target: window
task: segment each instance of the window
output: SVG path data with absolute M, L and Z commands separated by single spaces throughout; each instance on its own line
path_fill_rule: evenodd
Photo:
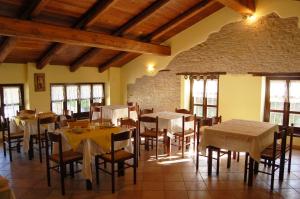
M 266 92 L 264 121 L 270 122 L 276 124 L 285 126 L 290 125 L 293 123 L 295 127 L 300 127 L 300 77 L 267 77 L 266 82 Z
M 104 104 L 105 95 L 104 94 L 104 83 L 81 83 L 79 84 L 51 84 L 51 110 L 57 114 L 63 114 L 63 110 L 69 110 L 76 114 L 77 113 L 84 113 L 89 112 L 90 108 L 90 104 L 94 102 L 99 102 Z
M 0 85 L 0 90 L 1 102 L 0 107 L 1 105 L 1 113 L 3 110 L 4 117 L 11 117 L 16 115 L 17 111 L 19 111 L 23 105 L 24 103 L 23 98 L 24 94 L 23 89 L 23 85 L 21 84 L 18 84 L 14 85 Z
M 210 118 L 218 115 L 218 79 L 214 78 L 210 79 L 210 78 L 206 79 L 193 79 L 191 80 L 192 90 L 191 97 L 192 95 L 191 103 L 191 107 L 193 110 L 194 114 L 201 117 L 206 117 Z

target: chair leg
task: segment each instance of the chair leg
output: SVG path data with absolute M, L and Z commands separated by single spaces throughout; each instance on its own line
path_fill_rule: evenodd
M 158 158 L 158 136 L 156 139 L 156 161 Z
M 137 159 L 135 155 L 134 159 L 133 172 L 134 177 L 133 175 L 134 179 L 134 184 L 136 184 L 136 180 L 137 176 L 136 174 L 137 166 Z
M 17 152 L 20 153 L 21 151 L 21 146 L 19 141 L 17 144 Z
M 245 159 L 244 172 L 244 182 L 248 181 L 247 180 L 247 175 L 248 161 L 248 153 L 245 154 Z
M 231 164 L 231 151 L 228 151 L 228 157 L 227 164 L 227 168 L 230 168 Z
M 275 160 L 273 160 L 272 163 L 272 169 L 271 182 L 271 190 L 272 192 L 274 187 L 274 183 L 275 169 Z
M 112 162 L 111 165 L 111 170 L 112 184 L 112 193 L 116 192 L 115 191 L 115 173 L 114 166 L 114 162 Z
M 8 146 L 9 154 L 10 162 L 12 162 L 12 148 L 10 140 L 8 142 Z
M 153 151 L 153 142 L 154 138 L 152 138 L 151 141 L 151 148 Z
M 198 172 L 199 166 L 199 158 L 198 149 L 196 149 L 196 172 Z
M 61 164 L 60 167 L 60 176 L 61 180 L 60 178 L 61 184 L 61 191 L 62 195 L 65 195 L 65 188 L 64 184 L 65 170 L 65 165 Z
M 39 138 L 38 143 L 39 151 L 39 155 L 40 163 L 42 163 L 42 148 L 41 141 Z
M 239 162 L 240 158 L 240 152 L 237 152 L 237 162 Z
M 219 171 L 220 159 L 220 149 L 217 149 L 217 169 L 216 174 L 219 175 Z
M 72 161 L 70 164 L 70 174 L 73 179 L 74 177 L 74 164 Z
M 288 173 L 290 173 L 291 167 L 292 151 L 292 146 L 290 146 L 289 156 L 288 163 Z
M 51 186 L 51 182 L 50 169 L 50 164 L 48 159 L 46 160 L 47 174 L 47 181 L 49 188 Z
M 3 137 L 3 149 L 4 157 L 6 157 L 6 142 L 4 136 Z
M 183 136 L 182 138 L 182 142 L 181 146 L 182 154 L 182 158 L 184 158 L 185 148 L 185 141 Z
M 98 156 L 95 156 L 95 163 L 96 177 L 96 183 L 99 184 L 99 169 L 98 160 Z
M 259 167 L 259 163 L 255 161 L 254 166 L 254 174 L 258 174 Z

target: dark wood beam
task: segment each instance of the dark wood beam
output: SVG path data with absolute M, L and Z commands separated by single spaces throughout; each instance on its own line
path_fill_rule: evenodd
M 63 49 L 65 45 L 61 43 L 55 43 L 53 44 L 52 44 L 50 48 L 44 53 L 37 63 L 36 66 L 37 69 L 41 69 L 49 63 L 53 56 L 54 56 L 58 53 Z
M 210 0 L 204 0 L 202 1 L 173 19 L 167 23 L 157 29 L 156 30 L 140 40 L 145 41 L 154 41 L 159 38 L 167 32 L 171 30 L 175 27 L 182 23 L 198 14 L 204 10 L 205 8 L 215 4 L 215 2 Z M 111 66 L 123 59 L 123 58 L 127 56 L 128 53 L 124 52 L 122 52 L 109 60 L 105 63 L 99 66 L 98 69 L 101 72 L 107 69 Z
M 40 5 L 44 5 L 44 7 L 49 0 L 32 0 L 30 4 L 26 3 L 25 7 L 24 5 L 24 10 L 19 16 L 20 19 L 27 19 L 31 18 L 32 14 L 35 12 L 40 12 L 43 7 L 43 6 Z M 4 62 L 4 61 L 6 58 L 15 47 L 17 43 L 17 38 L 13 37 L 8 37 L 7 36 L 0 47 L 0 63 Z
M 76 22 L 73 26 L 73 28 L 78 29 L 85 29 L 87 25 L 91 26 L 102 13 L 113 3 L 113 0 L 99 0 Z M 67 45 L 59 43 L 54 43 L 49 49 L 48 48 L 39 59 L 37 63 L 37 69 L 41 69 L 51 62 L 50 61 L 54 58 L 54 57 L 57 53 L 67 46 Z
M 14 48 L 17 42 L 17 38 L 13 37 L 9 38 L 7 38 L 5 39 L 0 47 L 0 63 L 4 62 L 4 61 L 6 58 Z
M 116 36 L 120 36 L 130 29 L 135 27 L 152 14 L 157 10 L 170 1 L 168 0 L 160 0 L 153 3 L 148 7 L 137 15 L 129 20 L 128 22 L 122 25 L 122 26 L 112 33 L 112 35 Z M 80 56 L 71 64 L 70 69 L 72 71 L 74 71 L 79 68 L 80 65 L 82 65 L 92 58 L 97 55 L 98 49 L 94 48 L 94 50 L 90 50 Z
M 276 73 L 268 72 L 248 72 L 248 74 L 250 74 L 254 76 L 273 76 L 277 77 L 275 76 L 280 77 L 298 77 L 300 76 L 300 72 L 274 72 Z
M 216 0 L 218 1 L 224 5 L 243 15 L 252 15 L 255 11 L 255 1 L 253 0 L 244 0 L 241 2 L 237 0 Z
M 70 65 L 70 71 L 73 72 L 74 72 L 89 59 L 92 57 L 96 56 L 102 49 L 95 48 L 91 48 L 87 51 L 77 59 Z
M 13 19 L 5 17 L 0 17 L 0 35 L 9 36 L 16 36 L 16 37 L 33 39 L 50 42 L 57 42 L 72 45 L 91 47 L 110 49 L 114 50 L 141 53 L 164 55 L 170 55 L 171 51 L 170 47 L 166 46 L 148 43 L 125 38 L 113 36 L 101 33 L 97 33 L 80 30 L 64 27 L 52 25 L 29 21 Z
M 190 19 L 201 12 L 203 12 L 204 9 L 215 3 L 214 1 L 208 0 L 204 0 L 202 1 L 186 11 L 187 12 L 184 12 L 167 23 L 160 27 L 150 34 L 144 38 L 143 37 L 143 41 L 153 41 L 157 39 L 180 24 Z
M 33 17 L 37 17 L 46 6 L 50 1 L 51 0 L 37 0 L 39 1 L 35 1 L 37 2 L 34 6 L 29 15 L 29 16 L 33 18 Z

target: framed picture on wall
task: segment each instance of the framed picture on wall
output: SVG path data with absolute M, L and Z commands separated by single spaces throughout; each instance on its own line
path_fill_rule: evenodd
M 45 87 L 45 74 L 43 73 L 35 73 L 34 75 L 34 79 L 35 91 L 38 92 L 44 91 L 46 90 Z

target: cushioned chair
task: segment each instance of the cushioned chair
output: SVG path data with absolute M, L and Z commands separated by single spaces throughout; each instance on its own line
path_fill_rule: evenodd
M 98 155 L 95 156 L 96 178 L 97 184 L 99 184 L 99 170 L 101 170 L 111 175 L 112 191 L 113 194 L 115 191 L 115 164 L 118 163 L 118 173 L 124 172 L 125 169 L 131 167 L 133 168 L 133 174 L 134 184 L 136 184 L 136 179 L 137 157 L 137 134 L 135 130 L 134 133 L 134 151 L 133 153 L 129 152 L 128 152 L 124 149 L 116 149 L 115 146 L 115 142 L 125 141 L 129 139 L 131 139 L 131 135 L 130 131 L 126 131 L 121 133 L 111 134 L 111 152 L 106 154 Z M 111 163 L 111 171 L 107 170 L 105 166 L 102 169 L 101 164 Z M 132 160 L 130 159 L 134 160 L 132 164 L 125 161 Z M 100 160 L 104 160 L 101 163 Z

